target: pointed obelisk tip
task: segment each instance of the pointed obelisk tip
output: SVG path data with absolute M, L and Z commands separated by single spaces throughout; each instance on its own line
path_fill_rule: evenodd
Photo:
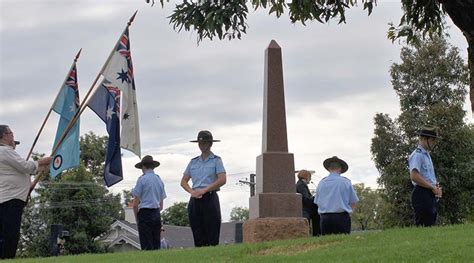
M 271 48 L 275 48 L 280 49 L 280 47 L 276 41 L 275 40 L 271 40 L 271 41 L 268 47 L 269 49 Z

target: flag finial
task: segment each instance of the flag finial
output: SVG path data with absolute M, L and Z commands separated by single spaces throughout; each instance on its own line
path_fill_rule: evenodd
M 78 52 L 76 56 L 75 57 L 74 62 L 78 62 L 77 61 L 81 53 L 82 49 L 82 47 Z
M 132 22 L 133 22 L 136 15 L 138 11 L 137 9 L 135 12 L 129 20 L 128 25 L 129 26 L 130 26 Z

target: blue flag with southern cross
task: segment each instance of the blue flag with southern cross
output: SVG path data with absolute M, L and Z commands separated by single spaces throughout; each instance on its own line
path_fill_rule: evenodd
M 109 136 L 107 145 L 106 154 L 104 176 L 105 184 L 109 187 L 119 182 L 123 179 L 120 143 L 120 123 L 119 119 L 120 113 L 120 96 L 121 92 L 120 89 L 108 81 L 104 79 L 87 104 L 106 124 L 106 128 Z
M 130 49 L 130 43 L 128 25 L 120 38 L 116 46 L 112 52 L 107 64 L 102 72 L 103 77 L 114 86 L 119 88 L 122 92 L 122 114 L 120 120 L 122 128 L 121 129 L 121 147 L 134 153 L 139 157 L 141 156 L 141 152 L 139 128 L 138 110 L 137 105 L 133 66 Z
M 79 93 L 77 79 L 76 63 L 74 62 L 64 84 L 63 85 L 53 105 L 52 109 L 61 116 L 60 117 L 53 150 L 55 147 L 69 123 L 73 118 L 79 108 Z M 55 177 L 63 171 L 70 168 L 79 166 L 80 162 L 80 154 L 79 131 L 80 122 L 78 118 L 74 125 L 70 130 L 65 138 L 54 154 L 50 167 L 50 172 L 52 177 Z

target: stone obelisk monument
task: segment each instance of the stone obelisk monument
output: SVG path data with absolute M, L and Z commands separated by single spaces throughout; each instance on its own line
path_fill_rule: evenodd
M 262 154 L 257 157 L 256 182 L 256 194 L 250 198 L 250 219 L 244 223 L 243 242 L 258 242 L 270 240 L 296 238 L 308 236 L 309 230 L 308 224 L 302 216 L 302 202 L 301 195 L 296 194 L 295 190 L 294 163 L 294 155 L 288 152 L 288 148 L 284 91 L 281 48 L 273 39 L 265 51 L 265 67 L 262 147 Z

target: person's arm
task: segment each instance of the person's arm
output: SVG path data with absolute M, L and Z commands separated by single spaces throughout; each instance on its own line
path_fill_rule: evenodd
M 199 189 L 196 190 L 198 191 L 203 191 L 202 195 L 203 194 L 218 189 L 225 184 L 226 184 L 226 172 L 217 174 L 217 180 L 205 188 Z
M 181 184 L 180 184 L 183 189 L 187 192 L 191 194 L 191 197 L 196 198 L 201 198 L 203 193 L 200 192 L 191 188 L 188 183 L 191 178 L 189 175 L 183 175 L 182 179 L 181 180 Z
M 4 151 L 5 158 L 4 161 L 5 161 L 12 167 L 19 172 L 23 174 L 35 174 L 37 171 L 40 164 L 41 159 L 38 161 L 26 160 L 20 157 L 16 151 L 12 149 L 7 149 L 9 150 Z
M 216 165 L 215 170 L 217 175 L 217 179 L 211 184 L 209 185 L 205 188 L 200 189 L 196 189 L 201 195 L 211 191 L 217 190 L 218 189 L 225 184 L 226 184 L 226 172 L 222 161 L 219 157 L 216 161 L 215 165 Z
M 142 193 L 142 188 L 143 186 L 141 178 L 143 177 L 139 177 L 136 184 L 134 188 L 132 189 L 131 194 L 133 198 L 132 202 L 132 206 L 135 217 L 137 223 L 138 225 L 138 214 L 140 201 L 140 197 Z
M 161 194 L 160 201 L 160 211 L 162 211 L 164 206 L 163 200 L 167 197 L 166 192 L 164 186 L 164 184 L 162 184 Z
M 311 206 L 314 201 L 314 198 L 311 194 L 307 186 L 304 182 L 298 182 L 296 188 L 296 192 L 301 194 L 302 195 L 303 203 L 307 206 Z
M 350 188 L 349 188 L 351 193 L 349 203 L 350 207 L 351 205 L 352 210 L 354 210 L 356 206 L 357 202 L 359 202 L 359 199 L 355 190 L 352 184 L 353 183 L 349 183 Z
M 135 216 L 135 219 L 138 225 L 138 213 L 139 209 L 138 206 L 140 202 L 140 199 L 138 197 L 134 197 L 133 201 L 132 202 L 133 211 Z
M 412 181 L 416 183 L 418 185 L 424 188 L 430 189 L 436 196 L 440 196 L 441 195 L 440 190 L 438 187 L 434 186 L 426 180 L 424 178 L 418 171 L 417 169 L 412 169 L 410 173 L 410 177 Z

